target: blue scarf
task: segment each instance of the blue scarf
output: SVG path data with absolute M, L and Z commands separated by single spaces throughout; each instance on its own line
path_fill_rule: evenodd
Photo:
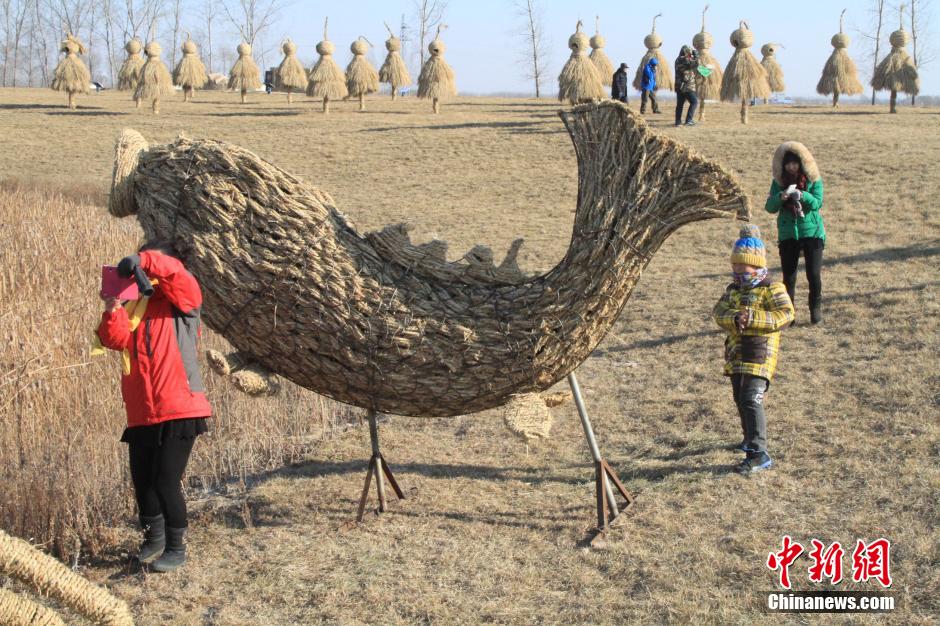
M 734 282 L 738 287 L 745 288 L 753 288 L 757 286 L 766 279 L 768 272 L 767 268 L 759 268 L 757 271 L 752 273 L 748 272 L 742 273 L 732 272 Z

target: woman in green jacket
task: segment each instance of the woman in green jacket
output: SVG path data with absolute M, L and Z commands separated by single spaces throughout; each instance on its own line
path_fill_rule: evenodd
M 772 166 L 773 180 L 765 207 L 768 212 L 777 214 L 778 244 L 784 284 L 791 300 L 795 302 L 794 293 L 800 254 L 804 256 L 805 269 L 809 287 L 808 301 L 812 325 L 822 322 L 821 299 L 822 288 L 821 277 L 822 256 L 826 238 L 821 211 L 823 200 L 823 184 L 814 157 L 803 144 L 790 140 L 780 145 L 774 153 Z

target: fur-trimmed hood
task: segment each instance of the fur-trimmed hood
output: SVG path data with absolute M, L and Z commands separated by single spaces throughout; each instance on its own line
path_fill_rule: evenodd
M 772 174 L 774 179 L 779 185 L 784 186 L 783 177 L 783 160 L 786 153 L 791 152 L 798 156 L 802 164 L 802 168 L 807 177 L 810 182 L 814 182 L 820 178 L 819 171 L 812 153 L 801 143 L 794 141 L 787 141 L 779 145 L 774 154 L 772 164 Z

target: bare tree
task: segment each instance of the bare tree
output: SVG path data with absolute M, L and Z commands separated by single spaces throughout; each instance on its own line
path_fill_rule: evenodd
M 532 80 L 534 84 L 536 98 L 540 97 L 542 83 L 544 79 L 544 73 L 547 62 L 547 46 L 544 36 L 544 21 L 543 8 L 537 0 L 514 0 L 514 8 L 517 16 L 520 20 L 520 26 L 514 34 L 524 44 L 521 53 L 521 61 L 526 70 L 526 78 Z
M 220 5 L 230 23 L 236 28 L 243 41 L 254 47 L 255 42 L 274 22 L 283 4 L 282 0 L 223 0 Z
M 860 35 L 868 40 L 870 46 L 873 51 L 870 51 L 868 57 L 871 62 L 872 77 L 879 62 L 881 35 L 884 24 L 884 13 L 886 6 L 886 0 L 872 0 L 872 4 L 869 10 L 871 18 L 870 29 L 874 30 L 874 34 L 870 31 L 859 31 Z M 874 105 L 876 101 L 876 90 L 872 88 L 871 104 Z
M 426 60 L 426 48 L 430 34 L 436 29 L 438 25 L 442 24 L 444 12 L 447 8 L 447 4 L 446 0 L 414 0 L 416 14 L 418 37 L 418 43 L 419 67 L 423 67 Z
M 932 11 L 932 0 L 910 0 L 911 13 L 910 18 L 910 26 L 912 41 L 913 60 L 919 71 L 923 67 L 935 60 L 937 53 L 932 44 L 933 40 L 930 24 L 930 15 Z M 914 106 L 916 101 L 916 95 L 911 95 L 911 105 Z
M 205 49 L 207 56 L 207 68 L 209 73 L 213 73 L 213 43 L 212 39 L 213 25 L 218 16 L 219 8 L 217 0 L 204 0 L 202 6 L 202 17 L 204 20 L 206 31 L 206 44 Z
M 171 5 L 169 11 L 169 18 L 172 31 L 172 47 L 170 63 L 170 67 L 173 68 L 176 66 L 177 54 L 179 47 L 179 41 L 181 25 L 182 11 L 182 0 L 171 0 Z

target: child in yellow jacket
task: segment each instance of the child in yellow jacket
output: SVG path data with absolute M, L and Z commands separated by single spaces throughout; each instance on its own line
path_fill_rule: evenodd
M 713 315 L 716 323 L 728 333 L 725 343 L 725 375 L 731 378 L 734 400 L 737 405 L 744 437 L 742 443 L 736 448 L 745 452 L 747 456 L 735 467 L 738 472 L 747 473 L 770 468 L 772 461 L 767 449 L 766 418 L 763 407 L 763 400 L 775 370 L 780 342 L 780 331 L 794 321 L 794 308 L 783 283 L 770 281 L 767 274 L 765 247 L 756 224 L 744 224 L 732 250 L 731 259 L 734 281 L 728 287 L 714 308 Z

